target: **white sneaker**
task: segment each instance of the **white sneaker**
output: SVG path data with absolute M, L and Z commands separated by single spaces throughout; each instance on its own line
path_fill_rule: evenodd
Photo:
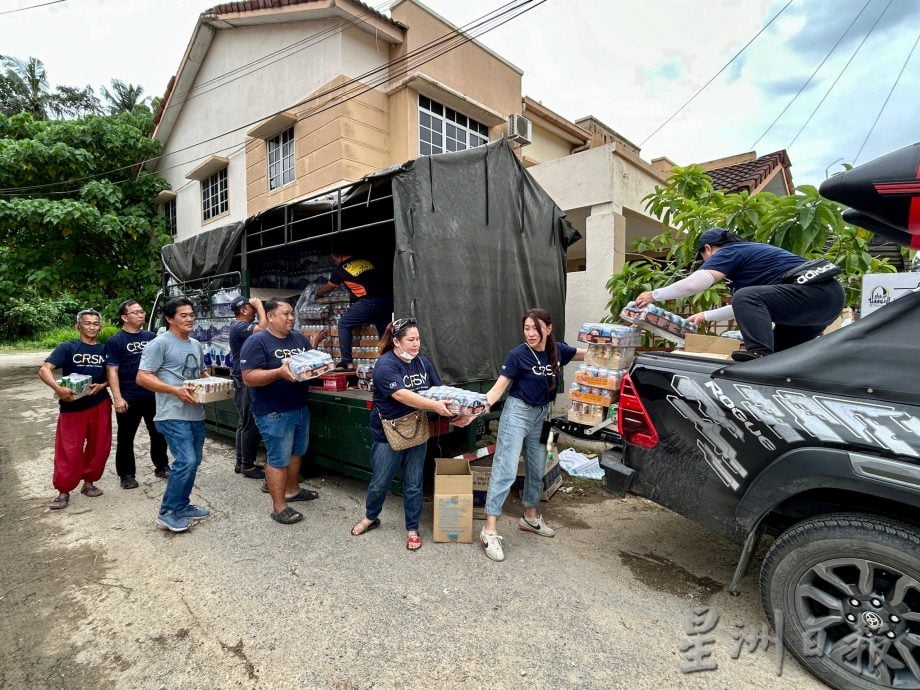
M 518 524 L 519 530 L 532 532 L 545 537 L 554 537 L 556 531 L 544 522 L 542 515 L 535 520 L 524 517 L 521 518 Z
M 504 561 L 504 556 L 503 550 L 501 542 L 503 538 L 496 533 L 492 532 L 486 532 L 484 527 L 481 531 L 479 539 L 485 550 L 487 557 L 494 561 Z

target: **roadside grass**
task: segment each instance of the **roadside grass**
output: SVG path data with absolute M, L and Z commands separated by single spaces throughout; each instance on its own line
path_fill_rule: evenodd
M 63 342 L 79 337 L 76 329 L 72 326 L 60 326 L 30 338 L 0 343 L 0 354 L 7 353 L 38 351 L 50 351 Z M 119 330 L 114 326 L 105 326 L 99 334 L 98 341 L 102 343 Z

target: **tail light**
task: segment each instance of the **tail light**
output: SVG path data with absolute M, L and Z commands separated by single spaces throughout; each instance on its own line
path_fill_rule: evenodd
M 637 394 L 630 376 L 626 374 L 622 380 L 620 390 L 618 414 L 618 432 L 625 442 L 644 448 L 653 448 L 659 444 L 659 436 L 641 400 Z

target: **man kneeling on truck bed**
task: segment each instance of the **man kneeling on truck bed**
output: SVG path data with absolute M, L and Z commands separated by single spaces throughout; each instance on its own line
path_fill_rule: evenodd
M 350 291 L 352 302 L 350 308 L 341 317 L 338 323 L 338 333 L 341 358 L 338 368 L 347 371 L 353 371 L 355 367 L 352 354 L 352 329 L 366 323 L 373 323 L 381 337 L 390 321 L 393 306 L 391 285 L 386 284 L 379 269 L 367 258 L 357 258 L 343 248 L 333 247 L 331 254 L 335 267 L 328 281 L 317 289 L 315 295 L 318 299 L 343 284 Z
M 703 259 L 702 267 L 688 277 L 664 287 L 641 293 L 636 299 L 637 306 L 643 307 L 657 300 L 670 300 L 694 295 L 725 279 L 732 293 L 732 305 L 695 314 L 688 319 L 694 323 L 734 319 L 742 333 L 746 351 L 733 353 L 732 357 L 737 361 L 756 359 L 800 344 L 816 338 L 839 314 L 844 305 L 845 295 L 843 287 L 833 278 L 841 269 L 825 259 L 811 261 L 773 245 L 746 241 L 726 229 L 712 228 L 702 233 L 697 242 L 698 257 Z

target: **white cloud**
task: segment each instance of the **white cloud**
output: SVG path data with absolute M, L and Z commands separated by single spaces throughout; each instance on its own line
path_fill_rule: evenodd
M 523 92 L 572 120 L 591 113 L 639 144 L 727 62 L 785 3 L 772 0 L 661 0 L 640 3 L 603 0 L 550 0 L 479 40 L 525 71 Z M 645 159 L 664 155 L 682 164 L 744 152 L 768 127 L 864 4 L 866 0 L 797 0 L 734 64 L 642 148 Z M 160 95 L 178 66 L 199 13 L 211 5 L 190 0 L 73 0 L 0 17 L 0 43 L 5 54 L 43 59 L 52 84 L 100 86 L 114 77 L 143 85 L 148 95 Z M 920 2 L 895 0 L 871 37 L 789 153 L 796 183 L 819 183 L 835 158 L 853 159 L 920 30 Z M 859 160 L 863 161 L 920 140 L 920 53 L 918 49 Z M 888 0 L 871 0 L 862 18 L 805 92 L 756 148 L 762 154 L 787 146 Z M 459 26 L 504 4 L 503 0 L 427 0 L 428 6 Z M 14 0 L 17 6 L 33 4 L 32 0 Z

